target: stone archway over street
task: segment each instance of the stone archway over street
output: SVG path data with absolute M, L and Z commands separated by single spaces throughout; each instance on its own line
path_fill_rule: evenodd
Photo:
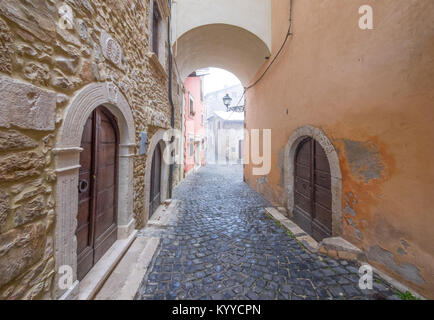
M 271 47 L 271 31 L 270 27 L 271 9 L 269 2 L 260 0 L 239 0 L 235 1 L 221 0 L 218 3 L 212 0 L 203 0 L 199 2 L 192 0 L 185 0 L 175 4 L 173 10 L 174 35 L 172 41 L 173 49 L 182 78 L 184 79 L 192 72 L 200 68 L 212 66 L 228 70 L 235 74 L 245 86 L 249 82 L 270 55 Z M 249 14 L 245 15 L 245 9 L 249 7 Z M 220 11 L 219 15 L 215 15 L 215 10 Z

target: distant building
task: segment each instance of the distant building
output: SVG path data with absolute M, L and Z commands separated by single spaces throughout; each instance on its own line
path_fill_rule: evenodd
M 244 105 L 244 98 L 243 94 L 244 90 L 243 85 L 240 84 L 232 86 L 216 91 L 210 93 L 205 96 L 205 102 L 207 113 L 207 118 L 211 117 L 216 111 L 221 111 L 226 112 L 226 107 L 223 103 L 223 98 L 227 93 L 232 99 L 232 106 L 240 105 Z
M 184 175 L 188 174 L 192 169 L 196 169 L 205 165 L 205 127 L 206 113 L 204 104 L 203 85 L 202 77 L 195 73 L 192 73 L 186 80 L 184 84 L 186 92 L 185 93 L 185 103 L 183 120 L 184 134 Z
M 229 87 L 207 94 L 205 100 L 207 115 L 206 137 L 207 143 L 207 159 L 208 163 L 226 163 L 227 160 L 231 163 L 242 163 L 243 153 L 244 131 L 244 113 L 232 112 L 227 112 L 227 108 L 223 103 L 223 98 L 227 93 L 232 99 L 232 106 L 244 105 L 244 98 L 243 93 L 244 89 L 241 84 Z
M 207 161 L 210 163 L 242 163 L 244 142 L 244 113 L 217 111 L 207 120 L 207 139 L 208 143 L 207 148 Z

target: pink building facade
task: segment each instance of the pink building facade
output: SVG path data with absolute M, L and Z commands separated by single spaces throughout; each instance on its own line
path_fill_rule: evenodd
M 194 169 L 197 169 L 205 165 L 206 145 L 205 123 L 206 119 L 206 112 L 204 103 L 203 84 L 202 78 L 194 73 L 192 73 L 186 80 L 184 84 L 185 88 L 185 102 L 183 122 L 184 128 L 184 174 L 186 175 Z

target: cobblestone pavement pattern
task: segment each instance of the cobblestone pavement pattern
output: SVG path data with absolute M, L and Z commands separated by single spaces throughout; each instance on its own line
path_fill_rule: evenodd
M 189 176 L 174 190 L 174 198 L 182 200 L 177 223 L 156 233 L 162 237 L 161 246 L 156 254 L 136 296 L 139 299 L 261 299 L 396 299 L 395 291 L 378 279 L 374 280 L 374 290 L 359 290 L 358 266 L 352 262 L 337 260 L 308 252 L 281 227 L 264 214 L 264 208 L 271 205 L 244 183 L 242 177 L 242 165 L 208 166 Z

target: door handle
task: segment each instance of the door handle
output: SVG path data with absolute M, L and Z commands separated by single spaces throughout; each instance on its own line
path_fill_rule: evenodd
M 89 183 L 88 181 L 84 179 L 85 180 L 80 180 L 79 182 L 78 189 L 79 187 L 79 192 L 82 193 L 86 192 L 87 191 L 89 187 Z

